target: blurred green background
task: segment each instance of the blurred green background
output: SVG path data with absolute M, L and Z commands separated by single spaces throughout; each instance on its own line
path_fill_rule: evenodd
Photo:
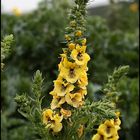
M 58 73 L 57 67 L 60 60 L 59 55 L 62 51 L 64 38 L 64 30 L 68 22 L 67 15 L 72 4 L 71 0 L 43 0 L 39 4 L 37 9 L 29 13 L 18 15 L 1 13 L 1 37 L 12 33 L 15 40 L 11 47 L 11 52 L 9 56 L 4 62 L 6 66 L 2 72 L 1 79 L 1 121 L 1 140 L 29 140 L 34 139 L 34 135 L 31 130 L 30 125 L 17 111 L 17 107 L 14 98 L 17 93 L 20 94 L 26 92 L 30 93 L 31 89 L 30 88 L 31 82 L 34 72 L 38 69 L 42 72 L 45 79 L 44 86 L 44 94 L 46 97 L 43 102 L 44 102 L 43 106 L 47 106 L 49 103 L 50 95 L 48 94 L 53 88 L 53 82 L 56 78 Z M 139 1 L 127 2 L 122 2 L 110 0 L 110 5 L 93 8 L 88 9 L 87 22 L 87 30 L 88 52 L 91 56 L 91 60 L 88 65 L 89 69 L 88 74 L 89 74 L 88 97 L 93 99 L 93 93 L 97 92 L 107 80 L 107 75 L 111 73 L 115 67 L 126 65 L 130 65 L 130 71 L 126 78 L 123 78 L 118 85 L 120 91 L 119 100 L 117 104 L 118 107 L 121 111 L 122 128 L 120 131 L 120 140 L 138 140 L 139 136 L 138 132 L 139 126 L 139 99 L 138 101 L 139 93 L 139 50 L 139 39 L 138 41 L 139 31 L 138 20 L 139 13 L 138 9 L 139 5 Z

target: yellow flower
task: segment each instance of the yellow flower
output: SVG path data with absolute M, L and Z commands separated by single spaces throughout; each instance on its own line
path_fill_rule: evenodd
M 58 114 L 54 114 L 56 113 L 54 112 L 50 109 L 45 109 L 47 110 L 44 110 L 42 114 L 43 120 L 42 119 L 44 125 L 45 123 L 46 127 L 46 128 L 50 128 L 51 129 L 55 132 L 57 132 L 61 131 L 62 127 L 62 123 L 61 122 L 63 118 L 63 116 L 59 116 Z
M 98 129 L 98 133 L 101 134 L 106 137 L 110 137 L 116 135 L 117 135 L 117 129 L 116 131 L 115 127 L 108 126 L 104 124 L 101 124 Z M 111 125 L 111 124 L 110 123 L 110 125 Z
M 81 124 L 77 131 L 79 139 L 83 134 L 84 130 L 84 126 L 82 125 Z
M 62 123 L 61 122 L 63 118 L 63 116 L 59 116 L 57 113 L 55 116 L 54 114 L 53 121 L 52 125 L 49 127 L 54 131 L 52 132 L 56 132 L 56 133 L 61 131 L 62 129 Z
M 86 87 L 88 84 L 88 80 L 86 72 L 84 72 L 80 78 L 79 80 L 78 78 L 77 84 L 78 82 L 78 87 L 83 88 L 81 89 L 86 89 Z
M 65 103 L 65 98 L 63 97 L 53 96 L 53 99 L 51 103 L 51 109 L 55 109 L 61 107 L 61 105 Z
M 117 119 L 116 117 L 116 119 L 106 120 L 104 124 L 111 127 L 115 127 L 116 130 L 119 130 L 120 128 L 121 120 L 119 118 L 120 112 L 116 112 Z
M 81 93 L 75 93 L 71 94 L 73 93 L 68 93 L 67 95 L 66 93 L 65 99 L 68 104 L 76 108 L 81 107 L 79 106 L 83 105 L 83 100 L 82 102 L 83 95 L 82 97 Z
M 106 125 L 110 127 L 114 127 L 114 119 L 110 119 L 112 120 L 107 120 L 103 123 Z
M 61 56 L 61 61 L 58 65 L 59 70 L 60 72 L 63 67 L 63 63 L 66 58 L 67 60 L 65 52 L 64 54 L 59 55 Z
M 43 122 L 44 124 L 48 124 L 49 121 L 53 119 L 53 111 L 51 109 L 47 109 L 43 111 Z
M 71 111 L 70 110 L 66 110 L 62 108 L 61 109 L 60 111 L 64 118 L 66 119 L 71 116 Z
M 65 38 L 68 42 L 69 41 L 71 40 L 70 36 L 66 35 L 65 34 Z
M 119 130 L 120 130 L 121 120 L 120 121 L 119 117 L 115 119 L 114 120 L 114 124 L 116 129 Z
M 62 67 L 61 66 L 60 75 L 61 76 L 69 82 L 72 83 L 74 83 L 78 80 L 82 73 L 82 69 L 79 67 L 74 63 L 70 62 L 65 59 L 65 60 Z
M 81 30 L 77 30 L 75 34 L 76 36 L 80 37 L 82 35 L 82 31 Z
M 86 45 L 86 41 L 87 41 L 85 37 L 81 42 L 84 47 Z
M 92 138 L 92 140 L 109 140 L 104 136 L 103 135 L 96 133 L 98 134 L 95 134 Z
M 57 80 L 54 81 L 54 92 L 55 92 L 57 96 L 63 96 L 67 93 L 71 92 L 74 88 L 74 85 L 71 84 L 65 81 L 65 79 L 63 79 L 60 75 Z
M 115 113 L 118 118 L 120 116 L 120 112 L 119 111 Z
M 137 3 L 132 3 L 134 4 L 131 4 L 129 8 L 130 8 L 131 11 L 135 13 L 136 12 L 137 12 L 139 8 Z
M 86 46 L 82 46 L 82 47 L 78 45 L 77 44 L 76 49 L 72 50 L 71 55 L 72 59 L 76 61 L 74 62 L 78 65 L 82 65 L 87 64 L 87 63 L 90 59 L 90 57 L 86 52 L 85 54 Z
M 68 44 L 69 49 L 71 50 L 75 49 L 75 44 L 73 43 L 69 43 L 71 44 Z
M 14 15 L 19 16 L 21 15 L 21 10 L 19 8 L 15 7 L 14 9 L 13 7 L 13 11 Z
M 122 121 L 118 118 L 116 119 L 114 119 L 114 125 L 116 126 L 120 126 L 121 122 Z

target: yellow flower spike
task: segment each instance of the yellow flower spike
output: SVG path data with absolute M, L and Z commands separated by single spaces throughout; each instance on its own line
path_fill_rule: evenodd
M 57 96 L 63 96 L 67 93 L 71 92 L 74 88 L 74 85 L 71 84 L 66 82 L 66 84 L 63 80 L 63 77 L 59 76 L 57 80 L 54 81 L 54 90 Z
M 79 30 L 77 32 L 76 30 L 75 36 L 79 37 L 82 36 L 82 32 L 83 31 Z
M 14 6 L 13 10 L 12 10 L 14 15 L 16 16 L 20 16 L 21 14 L 21 10 L 19 8 L 15 7 Z
M 86 45 L 86 41 L 87 41 L 85 37 L 81 42 L 84 47 Z
M 63 97 L 53 96 L 53 99 L 51 103 L 51 109 L 55 109 L 61 107 L 61 105 L 65 103 L 65 98 Z
M 104 136 L 103 135 L 96 133 L 98 134 L 95 134 L 92 138 L 92 140 L 109 140 Z
M 117 135 L 117 129 L 116 131 L 115 127 L 111 127 L 104 124 L 101 124 L 98 129 L 98 133 L 106 137 L 110 137 L 116 135 Z
M 72 50 L 71 55 L 72 59 L 76 61 L 74 62 L 78 65 L 83 65 L 88 64 L 86 63 L 90 60 L 90 56 L 86 53 L 85 54 L 86 46 L 81 46 L 83 47 L 77 46 L 76 45 L 76 49 Z
M 79 106 L 83 105 L 83 100 L 82 102 L 83 95 L 82 97 L 81 93 L 72 93 L 74 94 L 69 93 L 67 95 L 66 93 L 65 99 L 68 104 L 76 108 L 81 107 Z
M 66 120 L 68 118 L 71 116 L 71 112 L 72 111 L 68 110 L 61 108 L 60 112 Z
M 68 46 L 70 50 L 76 49 L 75 48 L 75 44 L 74 43 L 70 43 Z
M 70 36 L 66 35 L 65 34 L 65 38 L 68 42 L 69 41 L 71 40 Z
M 132 3 L 134 4 L 131 4 L 129 8 L 130 8 L 131 11 L 135 13 L 139 11 L 138 10 L 139 8 L 137 3 Z
M 80 125 L 80 126 L 77 131 L 79 139 L 83 134 L 84 130 L 84 125 Z

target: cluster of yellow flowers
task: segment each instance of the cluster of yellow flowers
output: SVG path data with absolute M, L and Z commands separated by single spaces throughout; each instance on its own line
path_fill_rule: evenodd
M 118 134 L 118 130 L 120 129 L 121 120 L 119 118 L 120 112 L 117 112 L 116 114 L 117 118 L 115 119 L 107 120 L 102 124 L 100 125 L 97 131 L 97 134 L 92 137 L 92 140 L 118 140 L 119 138 Z
M 62 127 L 62 123 L 61 122 L 63 118 L 66 119 L 70 117 L 72 113 L 70 109 L 65 109 L 66 104 L 71 106 L 72 107 L 77 108 L 83 105 L 84 103 L 84 98 L 87 93 L 87 91 L 86 87 L 88 84 L 87 71 L 88 69 L 87 64 L 90 59 L 90 57 L 86 52 L 86 38 L 82 38 L 82 31 L 78 30 L 75 33 L 75 37 L 81 39 L 81 43 L 74 43 L 68 35 L 65 36 L 67 43 L 68 48 L 64 50 L 63 49 L 63 54 L 61 54 L 61 62 L 58 64 L 59 72 L 58 78 L 54 81 L 54 89 L 50 93 L 53 97 L 51 104 L 51 109 L 48 109 L 44 110 L 43 115 L 43 122 L 46 126 L 47 128 L 51 128 L 54 132 L 58 132 L 61 131 Z M 55 113 L 54 109 L 60 109 L 59 114 Z M 81 130 L 83 129 L 79 129 L 79 131 Z

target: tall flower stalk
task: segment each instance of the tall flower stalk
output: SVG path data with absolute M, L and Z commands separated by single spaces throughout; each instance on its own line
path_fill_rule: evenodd
M 46 126 L 51 126 L 52 130 L 55 132 L 61 131 L 62 127 L 61 120 L 62 122 L 62 118 L 68 119 L 71 115 L 71 109 L 73 108 L 77 108 L 81 107 L 84 103 L 85 96 L 87 93 L 87 88 L 88 82 L 87 73 L 88 69 L 87 64 L 90 59 L 90 57 L 86 52 L 86 39 L 84 35 L 85 29 L 85 9 L 87 1 L 88 0 L 75 0 L 75 5 L 71 12 L 69 16 L 70 18 L 69 26 L 66 29 L 65 36 L 66 44 L 66 48 L 63 48 L 63 53 L 59 56 L 61 56 L 61 60 L 58 66 L 59 72 L 57 79 L 54 82 L 54 89 L 50 93 L 53 97 L 51 104 L 51 109 L 52 110 L 48 109 L 43 112 L 43 121 Z M 55 123 L 55 119 L 53 118 L 57 115 L 58 120 L 58 124 Z M 60 113 L 53 116 L 52 116 L 56 109 Z M 54 129 L 53 126 L 56 128 L 57 126 L 58 130 Z M 54 123 L 52 127 L 50 123 Z M 49 115 L 49 119 L 48 121 L 48 117 Z
M 54 82 L 54 86 L 53 90 L 49 93 L 52 97 L 52 99 L 49 107 L 42 109 L 42 96 L 41 96 L 43 84 L 42 74 L 38 70 L 34 76 L 32 88 L 33 97 L 29 96 L 25 93 L 22 95 L 17 95 L 15 99 L 19 107 L 18 111 L 33 124 L 34 127 L 32 129 L 34 130 L 37 137 L 43 140 L 84 140 L 88 139 L 99 140 L 105 138 L 105 140 L 117 140 L 118 138 L 117 132 L 120 128 L 120 121 L 118 113 L 116 113 L 116 107 L 114 104 L 113 100 L 117 93 L 117 84 L 120 78 L 128 72 L 128 66 L 117 68 L 111 77 L 110 75 L 108 82 L 101 91 L 105 94 L 105 97 L 99 100 L 95 100 L 92 102 L 87 99 L 85 99 L 87 94 L 88 77 L 87 76 L 88 66 L 87 66 L 90 56 L 86 52 L 87 44 L 86 46 L 85 28 L 86 4 L 89 0 L 75 0 L 75 5 L 72 9 L 69 15 L 69 24 L 65 31 L 65 40 L 66 46 L 63 50 L 62 54 L 60 54 L 61 60 L 58 66 L 59 73 L 57 78 Z M 97 130 L 97 125 L 99 127 Z M 92 139 L 93 133 L 94 135 Z

